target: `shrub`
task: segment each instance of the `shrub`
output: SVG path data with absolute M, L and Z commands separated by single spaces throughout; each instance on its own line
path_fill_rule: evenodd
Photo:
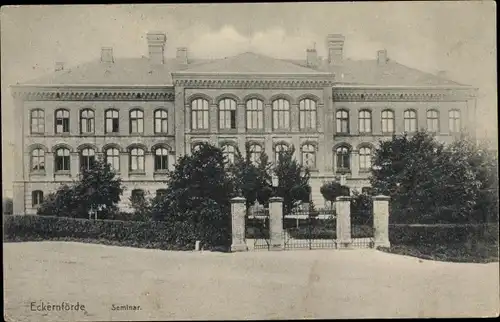
M 186 222 L 157 222 L 153 221 L 145 222 L 109 220 L 97 220 L 44 216 L 23 215 L 6 217 L 4 223 L 4 241 L 27 241 L 60 240 L 88 241 L 101 243 L 144 248 L 154 248 L 166 250 L 193 250 L 197 239 L 190 224 Z

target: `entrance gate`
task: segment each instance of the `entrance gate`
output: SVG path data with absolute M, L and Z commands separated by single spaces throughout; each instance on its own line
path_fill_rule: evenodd
M 253 239 L 253 249 L 258 250 L 266 249 L 269 250 L 270 246 L 270 230 L 269 209 L 265 208 L 259 209 L 250 209 L 246 217 L 246 239 Z
M 286 216 L 283 221 L 284 231 L 284 250 L 299 249 L 314 249 L 337 248 L 336 223 L 336 217 L 334 211 L 327 209 L 317 211 L 299 210 L 293 211 L 290 215 Z

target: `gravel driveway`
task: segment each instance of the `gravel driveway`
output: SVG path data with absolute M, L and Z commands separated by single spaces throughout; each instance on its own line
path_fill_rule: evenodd
M 429 261 L 366 249 L 352 250 L 304 250 L 275 252 L 261 251 L 228 254 L 204 252 L 174 252 L 66 242 L 32 242 L 28 243 L 4 243 L 4 315 L 8 321 L 49 321 L 72 320 L 87 321 L 108 320 L 264 319 L 335 318 L 496 316 L 499 311 L 499 263 L 481 264 L 448 263 Z M 35 311 L 42 304 L 78 303 L 85 306 L 85 311 Z M 127 306 L 132 310 L 116 310 L 117 306 Z

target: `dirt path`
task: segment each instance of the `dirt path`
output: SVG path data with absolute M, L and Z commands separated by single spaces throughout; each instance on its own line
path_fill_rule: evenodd
M 379 317 L 454 317 L 499 315 L 499 263 L 483 264 L 469 264 L 434 262 L 369 250 L 306 250 L 274 252 L 263 251 L 229 254 L 217 253 L 171 252 L 63 242 L 4 243 L 4 260 L 5 316 L 12 321 L 108 320 L 259 319 Z M 31 310 L 31 303 L 57 304 L 64 301 L 72 304 L 79 303 L 85 305 L 85 312 L 40 312 Z M 140 306 L 140 310 L 118 311 L 112 309 L 114 305 Z

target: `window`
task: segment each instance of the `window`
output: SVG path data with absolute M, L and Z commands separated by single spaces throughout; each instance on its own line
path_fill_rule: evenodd
M 337 171 L 348 170 L 350 169 L 350 152 L 348 148 L 343 146 L 342 147 L 338 147 L 336 150 L 336 163 Z
M 289 103 L 287 100 L 283 99 L 278 99 L 274 101 L 273 102 L 273 129 L 277 130 L 278 129 L 289 129 L 289 117 L 290 119 Z
M 455 133 L 460 131 L 461 124 L 460 123 L 460 111 L 458 110 L 450 110 L 449 113 L 449 131 L 451 132 L 455 132 Z
M 133 171 L 144 171 L 144 150 L 140 148 L 132 148 L 130 151 L 130 170 Z
M 302 157 L 302 164 L 304 167 L 311 168 L 315 168 L 316 166 L 316 154 L 315 147 L 311 144 L 304 144 L 302 147 L 301 151 Z
M 155 151 L 155 171 L 164 171 L 168 170 L 168 150 L 165 148 L 157 148 Z
M 382 132 L 385 133 L 394 133 L 395 129 L 394 123 L 395 121 L 394 116 L 394 112 L 390 110 L 384 110 L 381 115 L 382 119 Z
M 336 132 L 338 133 L 342 133 L 346 134 L 349 133 L 349 115 L 348 111 L 344 110 L 340 110 L 336 112 Z
M 62 133 L 69 133 L 69 111 L 59 109 L 61 110 L 56 110 L 55 115 L 55 132 L 59 134 Z
M 39 149 L 34 149 L 31 154 L 31 171 L 44 171 L 45 169 L 45 160 L 44 151 L 45 150 L 37 148 Z
M 119 112 L 116 110 L 107 110 L 105 113 L 105 132 L 108 133 L 118 133 L 119 131 Z
M 371 196 L 369 195 L 373 195 L 373 189 L 370 187 L 363 187 L 362 189 L 362 193 Z
M 234 163 L 235 153 L 235 148 L 234 146 L 229 144 L 226 144 L 221 147 L 222 153 L 226 162 L 230 163 Z
M 250 160 L 253 164 L 257 164 L 260 163 L 260 159 L 262 152 L 262 147 L 258 144 L 251 144 L 250 147 Z
M 85 148 L 81 150 L 80 157 L 80 168 L 83 169 L 87 170 L 91 168 L 95 162 L 95 153 L 94 149 L 90 148 Z
M 362 133 L 370 133 L 371 131 L 371 112 L 367 110 L 363 110 L 359 111 L 359 132 Z
M 208 101 L 204 99 L 197 99 L 192 101 L 191 106 L 191 114 L 192 118 L 191 122 L 191 126 L 193 130 L 208 130 L 209 126 L 209 110 Z
M 315 129 L 316 127 L 316 103 L 314 100 L 308 99 L 304 99 L 300 101 L 299 106 L 299 115 L 300 129 Z
M 135 109 L 130 112 L 130 133 L 143 133 L 144 129 L 144 124 L 143 113 L 141 110 Z
M 113 170 L 118 171 L 120 170 L 120 154 L 118 149 L 116 148 L 110 148 L 105 151 L 106 156 L 106 162 L 110 165 Z
M 65 148 L 60 148 L 56 150 L 55 163 L 55 171 L 69 171 L 70 169 L 70 153 L 69 149 Z
M 156 197 L 161 197 L 166 195 L 167 194 L 167 190 L 165 189 L 160 189 L 156 190 Z
M 131 198 L 130 198 L 132 203 L 138 203 L 145 200 L 145 194 L 143 190 L 141 189 L 133 189 L 131 192 Z
M 359 151 L 359 164 L 360 170 L 365 171 L 371 170 L 370 169 L 372 165 L 371 156 L 371 149 L 368 147 L 361 147 Z
M 219 129 L 236 129 L 236 102 L 232 99 L 222 99 L 219 103 Z
M 44 111 L 39 109 L 38 109 L 31 111 L 31 132 L 32 134 L 39 133 L 44 133 L 45 131 L 45 126 Z
M 263 102 L 258 99 L 251 99 L 246 102 L 246 123 L 247 129 L 263 129 Z
M 91 109 L 86 109 L 81 111 L 80 118 L 80 130 L 82 134 L 85 133 L 93 133 L 94 131 L 94 121 L 95 123 L 94 116 L 94 111 L 90 110 Z
M 275 147 L 275 162 L 278 163 L 280 159 L 280 156 L 283 152 L 288 151 L 288 145 L 281 143 L 282 144 L 277 144 Z
M 434 110 L 431 110 L 427 111 L 427 127 L 428 131 L 433 132 L 438 132 L 439 130 L 439 115 L 438 111 Z
M 408 111 L 404 111 L 404 128 L 405 132 L 416 132 L 417 128 L 417 119 L 416 112 L 413 110 L 406 110 Z
M 196 143 L 192 145 L 192 153 L 193 153 L 201 149 L 202 143 Z
M 167 133 L 168 131 L 168 116 L 167 111 L 163 110 L 156 110 L 154 114 L 155 127 L 154 129 L 155 133 Z
M 33 207 L 37 207 L 41 204 L 43 203 L 43 191 L 38 190 L 34 190 L 33 192 L 32 190 L 32 205 Z

